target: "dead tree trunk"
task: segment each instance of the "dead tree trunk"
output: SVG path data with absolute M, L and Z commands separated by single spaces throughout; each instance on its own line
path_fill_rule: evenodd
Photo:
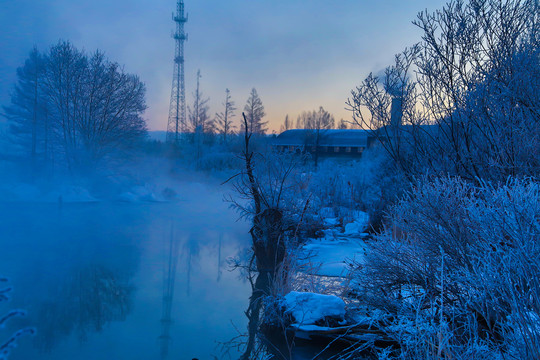
M 269 206 L 261 192 L 261 187 L 254 175 L 252 162 L 253 154 L 249 148 L 249 144 L 251 136 L 245 114 L 243 114 L 245 129 L 245 148 L 243 154 L 246 167 L 246 172 L 249 182 L 251 196 L 254 202 L 254 207 L 255 213 L 253 217 L 253 226 L 250 231 L 255 259 L 258 271 L 265 272 L 275 273 L 285 257 L 285 245 L 283 237 L 283 216 L 282 211 L 278 208 Z

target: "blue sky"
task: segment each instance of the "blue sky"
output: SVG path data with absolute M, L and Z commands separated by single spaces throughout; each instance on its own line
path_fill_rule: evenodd
M 187 101 L 191 103 L 197 68 L 202 72 L 201 88 L 210 99 L 211 114 L 221 111 L 225 88 L 229 88 L 239 110 L 243 107 L 252 87 L 256 88 L 265 106 L 270 128 L 277 131 L 286 114 L 294 118 L 303 111 L 324 107 L 338 119 L 351 117 L 344 107 L 351 90 L 371 71 L 378 72 L 392 62 L 394 54 L 420 40 L 421 32 L 410 23 L 422 9 L 437 10 L 446 2 L 441 0 L 382 0 L 378 1 L 352 0 L 321 1 L 317 0 L 184 0 L 189 19 L 186 28 L 189 38 L 185 48 Z M 6 105 L 14 83 L 16 68 L 22 64 L 34 44 L 43 51 L 60 39 L 68 40 L 90 52 L 99 49 L 105 51 L 109 58 L 124 65 L 127 71 L 138 74 L 146 84 L 148 109 L 145 115 L 151 130 L 166 129 L 173 65 L 174 43 L 170 36 L 174 26 L 171 17 L 176 0 L 0 0 L 0 104 Z

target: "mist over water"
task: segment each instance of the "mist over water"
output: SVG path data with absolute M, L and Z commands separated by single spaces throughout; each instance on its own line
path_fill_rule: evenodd
M 107 201 L 90 203 L 38 203 L 22 202 L 0 203 L 0 274 L 8 278 L 14 289 L 10 303 L 1 303 L 2 309 L 19 308 L 27 310 L 28 317 L 9 322 L 9 328 L 0 331 L 2 337 L 8 337 L 11 330 L 31 325 L 37 329 L 37 336 L 22 338 L 9 359 L 160 359 L 164 285 L 168 266 L 171 238 L 178 246 L 178 258 L 171 311 L 169 359 L 209 359 L 220 355 L 218 343 L 227 341 L 238 334 L 234 326 L 243 331 L 247 321 L 244 314 L 252 288 L 234 272 L 229 272 L 225 259 L 236 256 L 249 246 L 248 223 L 236 221 L 238 216 L 222 200 L 223 187 L 197 183 L 184 183 L 178 190 L 178 201 L 165 203 L 151 202 L 128 203 Z

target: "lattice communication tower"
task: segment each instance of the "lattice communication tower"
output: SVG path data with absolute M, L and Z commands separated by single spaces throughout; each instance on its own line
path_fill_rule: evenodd
M 174 70 L 172 86 L 169 112 L 167 130 L 167 142 L 178 143 L 180 134 L 184 130 L 186 122 L 186 109 L 185 94 L 184 71 L 184 43 L 187 39 L 187 35 L 184 30 L 184 26 L 188 19 L 184 12 L 184 0 L 178 0 L 177 5 L 176 14 L 173 13 L 172 18 L 176 25 L 176 31 L 171 35 L 175 40 L 176 45 L 174 63 Z

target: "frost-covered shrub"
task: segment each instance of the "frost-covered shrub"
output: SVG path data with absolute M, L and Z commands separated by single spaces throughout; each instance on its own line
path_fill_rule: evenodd
M 540 4 L 534 0 L 451 0 L 441 9 L 434 12 L 423 10 L 413 22 L 422 32 L 421 41 L 396 56 L 394 65 L 386 68 L 383 75 L 371 74 L 354 90 L 348 104 L 353 112 L 353 118 L 379 140 L 399 167 L 411 177 L 423 174 L 449 174 L 473 180 L 479 178 L 502 182 L 509 176 L 536 176 L 540 168 L 540 129 L 538 125 L 540 100 L 539 23 Z
M 402 178 L 402 173 L 395 168 L 382 147 L 373 147 L 364 152 L 362 159 L 356 162 L 338 163 L 331 160 L 323 161 L 312 175 L 310 182 L 310 192 L 318 199 L 320 208 L 333 208 L 334 216 L 340 219 L 342 224 L 351 221 L 355 209 L 368 212 L 370 219 L 370 226 L 376 229 L 380 226 L 383 214 L 389 206 L 394 203 L 409 184 Z
M 233 153 L 218 148 L 213 151 L 209 151 L 203 155 L 201 157 L 197 166 L 197 170 L 210 171 L 219 171 L 237 169 L 241 163 L 237 155 Z
M 453 358 L 483 358 L 484 350 L 497 354 L 511 353 L 523 359 L 540 359 L 540 251 L 540 187 L 535 180 L 511 180 L 506 185 L 497 187 L 489 185 L 475 186 L 456 178 L 430 180 L 424 179 L 401 201 L 392 209 L 391 224 L 371 247 L 364 264 L 357 264 L 355 284 L 359 298 L 370 305 L 397 316 L 395 326 L 388 331 L 399 340 L 403 347 L 403 354 L 416 353 L 419 348 L 430 346 L 433 357 L 443 351 Z M 425 334 L 417 335 L 422 328 Z
M 18 339 L 22 336 L 27 335 L 33 335 L 36 331 L 32 328 L 24 328 L 14 332 L 8 339 L 2 339 L 0 342 L 0 360 L 4 360 L 8 359 L 11 351 L 17 344 Z M 22 310 L 10 310 L 0 318 L 0 328 L 4 328 L 7 322 L 12 318 L 16 317 L 25 316 L 26 312 Z M 5 288 L 0 288 L 0 302 L 9 300 L 8 294 L 12 289 L 9 287 Z M 4 278 L 0 278 L 0 282 L 7 282 L 7 279 Z

